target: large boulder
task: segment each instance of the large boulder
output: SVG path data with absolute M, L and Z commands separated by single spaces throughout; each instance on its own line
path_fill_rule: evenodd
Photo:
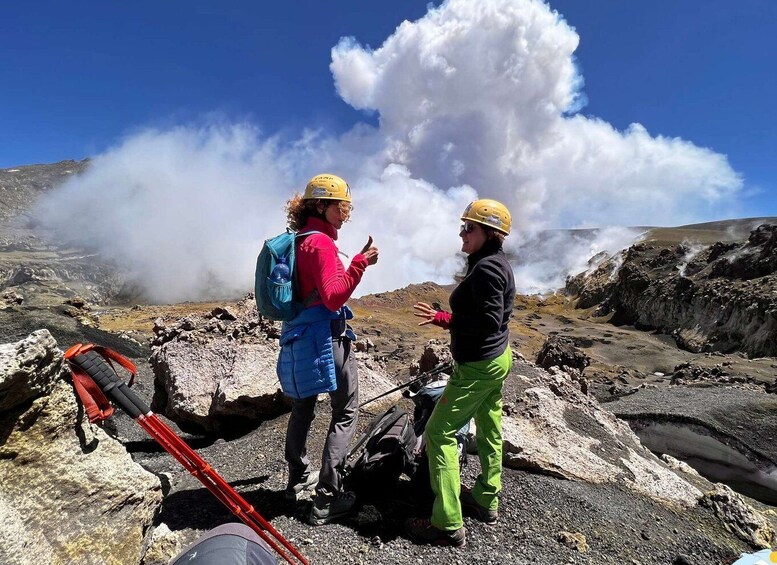
M 275 361 L 278 355 L 278 342 L 267 340 L 263 343 L 239 343 L 235 341 L 209 344 L 175 341 L 167 343 L 152 354 L 151 361 L 155 374 L 156 383 L 153 407 L 183 427 L 196 427 L 213 432 L 225 431 L 230 425 L 243 421 L 259 421 L 282 411 L 284 406 L 275 371 Z
M 250 294 L 234 306 L 216 308 L 206 316 L 189 315 L 168 327 L 159 319 L 154 326 L 155 337 L 150 362 L 155 374 L 155 390 L 151 408 L 165 415 L 182 427 L 206 432 L 223 433 L 238 426 L 260 421 L 277 414 L 285 408 L 275 372 L 275 363 L 278 353 L 277 335 L 279 326 L 258 316 Z
M 578 349 L 572 339 L 566 337 L 554 335 L 548 338 L 541 348 L 537 358 L 537 364 L 546 370 L 552 367 L 557 367 L 564 371 L 576 371 L 581 374 L 590 363 L 590 358 L 583 352 Z
M 423 373 L 430 371 L 443 364 L 451 363 L 453 360 L 451 352 L 447 341 L 439 339 L 432 339 L 427 342 L 418 363 L 418 372 Z
M 62 356 L 53 337 L 47 330 L 39 330 L 17 343 L 0 344 L 0 412 L 12 408 L 38 396 L 49 393 L 60 374 L 62 362 Z
M 677 507 L 692 507 L 703 493 L 675 472 L 643 446 L 627 424 L 600 406 L 594 398 L 581 392 L 579 386 L 572 377 L 556 369 L 553 374 L 526 366 L 526 374 L 518 373 L 512 376 L 511 389 L 505 393 L 505 403 L 509 413 L 503 420 L 504 464 L 511 467 L 531 470 L 567 479 L 595 483 L 615 483 L 669 505 Z M 516 369 L 521 372 L 523 363 L 518 363 Z
M 12 346 L 18 357 L 4 355 L 0 360 L 0 372 L 12 372 L 27 361 L 37 369 L 29 374 L 31 381 L 45 385 L 35 385 L 20 378 L 6 394 L 6 398 L 24 399 L 13 405 L 5 404 L 0 416 L 0 515 L 0 562 L 7 564 L 70 564 L 139 563 L 142 556 L 145 536 L 163 497 L 159 479 L 135 464 L 123 446 L 100 429 L 88 424 L 70 383 L 63 379 L 62 355 L 47 330 L 41 330 Z M 39 396 L 32 401 L 29 396 L 30 389 Z
M 249 295 L 235 305 L 215 309 L 207 316 L 188 316 L 168 327 L 159 320 L 155 326 L 156 339 L 152 349 L 151 364 L 155 373 L 155 390 L 152 409 L 164 414 L 184 428 L 220 434 L 265 420 L 288 409 L 289 401 L 282 393 L 276 373 L 276 364 L 279 352 L 278 325 L 258 316 L 253 297 Z M 369 354 L 354 351 L 359 369 L 360 397 L 368 400 L 396 385 L 382 374 L 382 370 Z M 385 397 L 385 401 L 397 399 L 399 393 Z

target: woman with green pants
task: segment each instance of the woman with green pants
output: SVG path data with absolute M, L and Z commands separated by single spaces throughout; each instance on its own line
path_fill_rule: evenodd
M 424 319 L 419 325 L 434 324 L 451 331 L 451 350 L 455 363 L 455 370 L 432 414 L 425 430 L 431 485 L 435 498 L 432 517 L 409 519 L 406 524 L 407 532 L 415 542 L 462 547 L 466 546 L 466 532 L 463 524 L 462 511 L 486 523 L 494 524 L 497 520 L 498 494 L 501 489 L 502 449 L 501 417 L 502 411 L 502 386 L 512 366 L 512 356 L 508 340 L 508 323 L 512 313 L 515 294 L 513 271 L 502 249 L 503 239 L 510 233 L 511 215 L 504 205 L 494 200 L 482 199 L 471 203 L 460 218 L 465 222 L 461 227 L 462 251 L 468 255 L 467 275 L 450 295 L 451 313 L 436 310 L 424 302 L 415 304 L 415 315 Z M 476 436 L 482 471 L 471 490 L 461 487 L 456 432 L 474 416 L 477 429 Z

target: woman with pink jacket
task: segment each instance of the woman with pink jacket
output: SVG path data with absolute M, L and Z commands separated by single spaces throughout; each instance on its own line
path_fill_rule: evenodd
M 308 521 L 314 525 L 324 524 L 351 511 L 355 502 L 355 493 L 344 491 L 339 470 L 355 431 L 358 412 L 358 378 L 355 360 L 351 353 L 355 336 L 346 321 L 354 316 L 346 305 L 368 266 L 377 263 L 378 249 L 372 245 L 371 237 L 360 253 L 355 255 L 346 269 L 340 260 L 336 243 L 338 232 L 349 218 L 352 209 L 350 188 L 344 180 L 330 173 L 313 177 L 307 185 L 304 194 L 293 197 L 286 206 L 290 229 L 298 232 L 296 247 L 296 282 L 298 297 L 307 307 L 293 320 L 284 324 L 284 332 L 295 331 L 304 338 L 306 331 L 299 326 L 327 323 L 323 331 L 331 333 L 331 357 L 312 359 L 312 366 L 334 365 L 335 389 L 328 388 L 332 410 L 332 416 L 323 452 L 320 472 L 311 471 L 306 452 L 307 437 L 314 417 L 317 394 L 301 398 L 294 398 L 286 435 L 285 456 L 289 466 L 289 477 L 286 498 L 295 500 L 302 491 L 315 487 L 316 494 Z

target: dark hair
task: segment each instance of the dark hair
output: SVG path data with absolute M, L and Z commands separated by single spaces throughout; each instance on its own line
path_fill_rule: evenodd
M 481 224 L 481 228 L 485 231 L 487 241 L 497 240 L 501 244 L 504 242 L 506 235 L 502 232 L 498 230 L 491 228 Z

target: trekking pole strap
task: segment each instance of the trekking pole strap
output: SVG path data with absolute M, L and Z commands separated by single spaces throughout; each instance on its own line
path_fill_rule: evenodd
M 90 423 L 94 423 L 104 421 L 114 413 L 114 409 L 99 387 L 88 375 L 81 371 L 71 369 L 73 380 L 73 384 L 77 394 L 81 401 Z

